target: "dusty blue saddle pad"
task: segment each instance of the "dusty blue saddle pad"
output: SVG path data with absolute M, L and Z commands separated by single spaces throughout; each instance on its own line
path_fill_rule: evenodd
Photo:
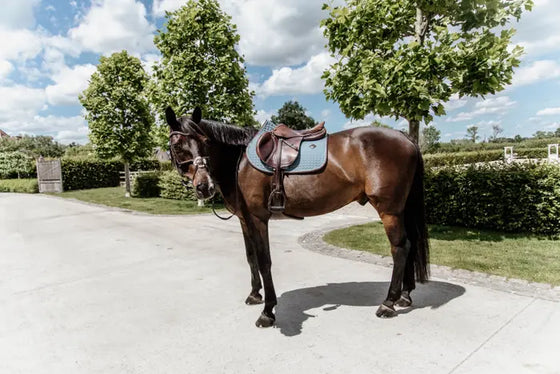
M 287 174 L 301 174 L 314 172 L 324 167 L 327 160 L 327 143 L 328 135 L 323 138 L 313 141 L 302 141 L 300 148 L 300 152 L 296 161 L 284 172 Z M 269 174 L 273 174 L 273 169 L 261 161 L 256 150 L 257 140 L 266 132 L 271 131 L 277 126 L 273 122 L 266 120 L 260 130 L 251 141 L 247 148 L 247 156 L 252 166 L 261 171 Z

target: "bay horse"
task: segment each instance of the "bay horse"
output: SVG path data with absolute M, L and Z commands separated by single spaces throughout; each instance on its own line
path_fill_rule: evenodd
M 294 217 L 309 217 L 331 212 L 355 201 L 363 205 L 370 203 L 378 212 L 389 240 L 394 264 L 391 281 L 386 299 L 375 312 L 378 317 L 393 317 L 397 315 L 395 306 L 406 307 L 412 304 L 410 293 L 415 287 L 415 281 L 423 282 L 428 279 L 428 241 L 424 205 L 424 170 L 423 161 L 418 145 L 399 131 L 371 126 L 351 129 L 330 134 L 328 138 L 327 163 L 319 173 L 286 176 L 284 183 L 286 198 L 285 214 Z M 264 284 L 264 310 L 256 322 L 257 327 L 269 327 L 275 323 L 274 308 L 277 302 L 272 276 L 268 229 L 269 219 L 274 218 L 268 209 L 268 198 L 271 191 L 272 177 L 254 168 L 249 162 L 245 152 L 248 144 L 258 131 L 253 128 L 244 128 L 202 119 L 201 108 L 196 108 L 191 117 L 185 116 L 178 117 L 169 106 L 166 110 L 166 120 L 170 128 L 170 150 L 172 161 L 181 175 L 191 180 L 197 197 L 201 199 L 211 199 L 217 191 L 222 194 L 227 209 L 239 218 L 243 234 L 247 259 L 251 272 L 251 291 L 245 302 L 249 304 L 262 304 L 263 300 L 260 291 Z

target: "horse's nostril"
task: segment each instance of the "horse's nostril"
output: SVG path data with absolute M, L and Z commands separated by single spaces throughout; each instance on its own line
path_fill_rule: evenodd
M 202 193 L 207 190 L 208 186 L 206 183 L 201 183 L 196 186 L 196 190 L 200 193 Z

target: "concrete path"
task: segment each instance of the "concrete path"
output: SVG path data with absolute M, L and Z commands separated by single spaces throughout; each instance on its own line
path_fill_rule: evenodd
M 406 373 L 559 373 L 560 303 L 435 278 L 412 294 L 416 308 L 402 310 L 398 317 L 388 320 L 375 318 L 374 311 L 387 293 L 390 268 L 322 255 L 302 248 L 297 241 L 305 233 L 365 220 L 362 210 L 341 212 L 302 221 L 280 221 L 270 224 L 274 281 L 279 299 L 276 328 L 258 329 L 253 325 L 262 308 L 242 304 L 250 289 L 250 276 L 237 221 L 222 222 L 210 215 L 173 217 L 135 214 L 38 195 L 0 194 L 0 373 Z

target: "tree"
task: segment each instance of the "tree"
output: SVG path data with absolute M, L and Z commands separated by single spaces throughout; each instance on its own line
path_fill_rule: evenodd
M 439 143 L 441 132 L 434 126 L 431 125 L 424 128 L 422 132 L 422 150 L 426 152 L 432 152 L 439 148 Z
M 33 136 L 26 135 L 22 136 L 5 138 L 0 138 L 0 152 L 20 151 L 34 158 L 38 158 L 39 156 L 48 157 L 61 157 L 64 153 L 66 146 L 54 141 L 52 137 L 48 136 Z
M 478 134 L 478 127 L 476 126 L 471 126 L 467 128 L 467 133 L 466 138 L 473 142 L 474 143 L 476 143 L 476 140 L 480 138 L 480 137 Z
M 500 125 L 496 124 L 494 125 L 492 125 L 492 135 L 491 139 L 492 141 L 496 141 L 497 139 L 499 134 L 503 132 L 503 128 Z
M 346 8 L 324 4 L 323 8 L 330 11 L 330 17 L 322 21 L 329 50 L 339 60 L 324 72 L 326 98 L 338 102 L 343 113 L 351 118 L 362 118 L 370 113 L 405 118 L 409 124 L 409 132 L 417 141 L 420 121 L 429 124 L 435 116 L 445 115 L 444 104 L 454 94 L 477 97 L 503 90 L 506 84 L 512 83 L 513 67 L 518 66 L 522 48 L 518 46 L 508 52 L 508 48 L 514 29 L 503 29 L 511 19 L 519 19 L 523 10 L 531 10 L 532 0 L 415 0 L 348 0 Z
M 374 127 L 387 128 L 392 128 L 392 127 L 386 124 L 385 124 L 378 120 L 373 120 L 370 125 Z
M 314 119 L 305 113 L 306 109 L 300 105 L 297 101 L 289 101 L 284 103 L 282 107 L 278 111 L 278 116 L 273 115 L 271 118 L 271 121 L 277 124 L 283 123 L 294 129 L 300 130 L 313 127 L 316 123 Z
M 186 5 L 173 12 L 166 14 L 167 22 L 163 31 L 159 30 L 153 41 L 162 55 L 160 62 L 154 65 L 154 83 L 150 90 L 150 97 L 158 113 L 163 114 L 167 106 L 171 106 L 178 113 L 188 113 L 199 105 L 207 118 L 215 120 L 247 126 L 255 125 L 252 97 L 254 93 L 249 90 L 244 61 L 235 48 L 239 40 L 236 26 L 231 23 L 231 17 L 222 11 L 217 0 L 189 0 Z M 167 125 L 162 123 L 164 142 L 167 147 Z
M 554 133 L 556 137 L 560 137 L 560 125 L 555 131 L 555 133 Z
M 153 119 L 145 93 L 148 77 L 143 68 L 139 59 L 130 55 L 125 51 L 113 54 L 109 57 L 101 57 L 97 70 L 91 77 L 89 85 L 78 98 L 86 110 L 85 117 L 88 122 L 90 132 L 89 137 L 99 157 L 105 159 L 118 157 L 125 163 L 126 196 L 130 196 L 129 164 L 136 159 L 148 155 L 153 146 L 150 132 L 153 126 Z

